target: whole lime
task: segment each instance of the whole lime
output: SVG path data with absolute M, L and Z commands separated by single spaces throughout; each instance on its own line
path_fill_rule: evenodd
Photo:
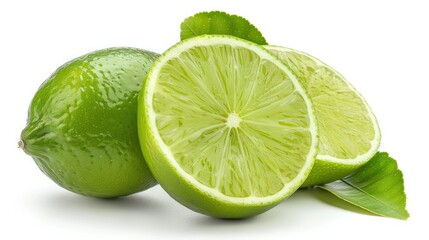
M 95 197 L 108 198 L 124 196 L 144 190 L 157 184 L 148 168 L 140 149 L 137 128 L 137 98 L 146 75 L 151 65 L 159 55 L 155 53 L 143 50 L 131 48 L 111 48 L 94 52 L 75 59 L 65 64 L 55 71 L 40 87 L 34 97 L 29 108 L 27 125 L 21 134 L 20 146 L 28 155 L 32 156 L 39 168 L 58 185 L 78 194 Z

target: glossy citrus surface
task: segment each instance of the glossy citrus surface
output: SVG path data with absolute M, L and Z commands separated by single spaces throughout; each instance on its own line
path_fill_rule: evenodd
M 35 95 L 29 108 L 27 124 L 21 135 L 21 146 L 28 155 L 32 156 L 36 163 L 43 172 L 59 185 L 73 192 L 89 196 L 110 198 L 128 195 L 148 188 L 156 184 L 145 162 L 139 146 L 136 121 L 137 117 L 137 97 L 145 77 L 153 61 L 157 58 L 158 54 L 142 50 L 129 48 L 112 48 L 94 52 L 75 59 L 63 65 L 44 82 Z

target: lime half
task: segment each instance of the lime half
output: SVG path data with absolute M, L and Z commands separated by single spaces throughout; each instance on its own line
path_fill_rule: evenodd
M 247 41 L 229 36 L 206 35 L 185 40 L 170 48 L 156 61 L 148 74 L 139 99 L 138 120 L 139 133 L 142 149 L 152 172 L 161 185 L 173 198 L 194 211 L 221 218 L 243 218 L 266 211 L 294 192 L 305 180 L 313 165 L 317 147 L 317 131 L 311 103 L 304 90 L 289 69 L 278 59 L 262 47 Z
M 381 136 L 379 128 L 375 117 L 369 106 L 361 95 L 338 72 L 319 60 L 305 53 L 282 47 L 267 46 L 266 48 L 279 57 L 292 71 L 298 78 L 301 83 L 306 89 L 313 104 L 318 124 L 319 135 L 320 139 L 318 155 L 313 170 L 303 186 L 308 186 L 317 184 L 321 184 L 337 180 L 349 174 L 367 162 L 376 152 L 380 144 Z

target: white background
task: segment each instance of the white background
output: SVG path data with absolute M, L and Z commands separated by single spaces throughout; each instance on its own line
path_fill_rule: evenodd
M 1 111 L 0 138 L 1 142 L 0 173 L 0 239 L 160 239 L 164 238 L 185 239 L 281 239 L 371 239 L 406 238 L 428 239 L 427 183 L 429 162 L 428 151 L 429 56 L 429 7 L 422 1 L 292 1 L 126 1 L 0 1 L 0 97 Z M 406 222 L 352 211 L 350 207 L 319 191 L 299 191 L 275 208 L 257 217 L 239 221 L 218 220 L 195 213 L 183 207 L 170 198 L 159 186 L 126 198 L 108 201 L 82 197 L 64 190 L 56 185 L 39 171 L 32 159 L 17 148 L 20 132 L 25 125 L 28 106 L 39 85 L 58 67 L 66 61 L 91 51 L 114 46 L 126 46 L 143 48 L 161 53 L 179 40 L 179 25 L 184 18 L 204 10 L 222 10 L 246 17 L 261 30 L 270 44 L 286 46 L 307 52 L 321 59 L 342 73 L 365 97 L 377 116 L 383 134 L 381 150 L 387 151 L 396 159 L 404 174 L 410 217 Z

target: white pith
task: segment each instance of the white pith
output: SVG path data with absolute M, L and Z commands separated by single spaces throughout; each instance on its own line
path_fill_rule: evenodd
M 148 120 L 148 125 L 155 139 L 165 156 L 171 168 L 182 178 L 200 191 L 216 198 L 224 202 L 228 202 L 236 204 L 248 204 L 253 205 L 264 204 L 276 201 L 284 196 L 292 193 L 301 185 L 310 171 L 315 159 L 318 139 L 317 138 L 317 129 L 310 99 L 308 97 L 296 78 L 284 64 L 266 50 L 255 44 L 251 44 L 246 41 L 227 36 L 201 36 L 196 38 L 187 40 L 180 43 L 166 51 L 156 62 L 149 73 L 147 77 L 144 96 L 145 100 L 145 114 Z M 153 97 L 156 85 L 156 77 L 164 64 L 170 59 L 178 57 L 181 52 L 196 46 L 200 46 L 223 45 L 221 44 L 237 47 L 241 47 L 249 49 L 255 52 L 260 57 L 273 63 L 285 72 L 289 77 L 293 83 L 296 89 L 302 96 L 307 106 L 309 115 L 310 132 L 312 133 L 312 145 L 308 154 L 304 165 L 295 178 L 290 182 L 284 185 L 282 190 L 271 196 L 259 197 L 252 196 L 248 197 L 231 197 L 224 194 L 199 182 L 192 176 L 183 170 L 174 158 L 173 154 L 168 146 L 163 141 L 158 131 L 156 123 L 156 114 L 153 108 Z M 239 126 L 240 118 L 237 114 L 231 113 L 224 123 L 230 128 Z
M 226 125 L 226 126 L 230 128 L 234 128 L 235 126 L 235 128 L 239 127 L 241 119 L 238 115 L 237 113 L 230 113 L 227 118 Z
M 334 72 L 339 75 L 342 79 L 347 85 L 361 100 L 367 110 L 370 119 L 373 124 L 374 131 L 374 139 L 372 139 L 370 149 L 365 153 L 354 158 L 339 158 L 328 155 L 317 155 L 317 160 L 318 160 L 345 165 L 361 165 L 369 160 L 377 151 L 380 144 L 381 137 L 381 133 L 375 116 L 373 112 L 368 104 L 360 93 L 339 73 L 318 59 L 304 52 L 299 51 L 289 48 L 277 46 L 264 46 L 266 49 L 271 50 L 269 49 L 285 52 L 293 52 L 305 55 L 314 60 L 321 65 L 327 66 Z

